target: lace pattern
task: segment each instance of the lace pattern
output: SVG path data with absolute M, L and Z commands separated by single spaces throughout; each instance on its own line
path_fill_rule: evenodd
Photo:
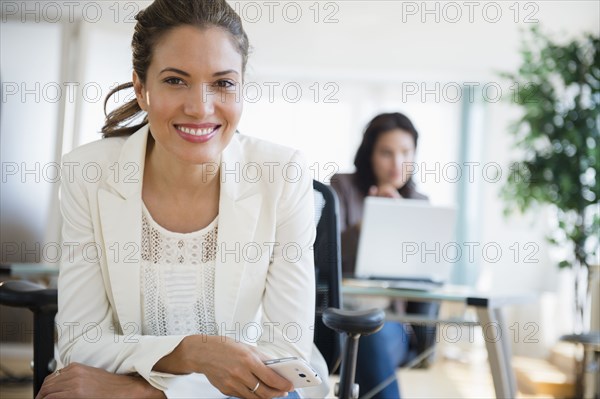
M 214 285 L 218 227 L 217 218 L 204 229 L 190 233 L 177 233 L 168 231 L 154 221 L 144 205 L 142 215 L 141 282 L 143 317 L 142 333 L 146 335 L 164 335 L 217 334 L 214 305 Z

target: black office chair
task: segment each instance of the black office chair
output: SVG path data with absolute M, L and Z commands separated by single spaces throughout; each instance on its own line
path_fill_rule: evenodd
M 28 308 L 33 312 L 34 330 L 33 339 L 34 357 L 32 366 L 33 370 L 34 397 L 36 396 L 46 376 L 55 370 L 54 351 L 54 320 L 57 310 L 57 290 L 47 288 L 42 285 L 23 280 L 14 280 L 0 283 L 0 304 L 10 306 L 24 308 Z
M 315 196 L 315 216 L 317 231 L 314 247 L 314 251 L 316 275 L 316 298 L 315 343 L 324 357 L 332 374 L 341 362 L 340 383 L 335 387 L 334 394 L 343 399 L 358 398 L 359 388 L 354 382 L 358 349 L 358 341 L 361 335 L 367 335 L 378 331 L 384 324 L 384 312 L 379 309 L 375 309 L 363 311 L 347 311 L 341 310 L 341 247 L 338 211 L 339 207 L 337 197 L 334 190 L 320 182 L 313 180 L 313 188 Z M 344 334 L 344 348 L 340 360 L 341 334 Z
M 340 381 L 334 393 L 341 399 L 358 399 L 358 387 L 354 382 L 359 336 L 377 332 L 384 324 L 384 312 L 379 309 L 364 311 L 345 311 L 340 309 L 341 301 L 341 271 L 340 240 L 337 197 L 331 188 L 317 181 L 313 181 L 315 200 L 316 237 L 314 247 L 316 282 L 316 312 L 314 341 L 327 362 L 328 367 L 331 373 L 341 364 Z M 34 314 L 34 353 L 33 366 L 34 398 L 39 391 L 46 376 L 54 371 L 54 318 L 57 311 L 57 290 L 27 281 L 7 281 L 0 283 L 0 304 L 17 307 L 29 308 Z M 344 348 L 342 352 L 342 333 L 345 333 Z
M 322 318 L 323 312 L 328 308 L 341 308 L 341 294 L 340 290 L 341 280 L 340 262 L 341 256 L 339 238 L 337 199 L 332 191 L 325 185 L 317 181 L 313 181 L 313 193 L 314 191 L 316 236 L 314 247 L 316 290 L 316 303 L 314 341 L 326 361 L 328 368 L 332 374 L 338 368 L 341 358 L 341 335 L 324 325 Z

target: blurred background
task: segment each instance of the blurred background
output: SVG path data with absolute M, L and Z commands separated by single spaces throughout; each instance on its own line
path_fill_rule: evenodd
M 454 282 L 489 291 L 535 293 L 535 303 L 508 309 L 508 325 L 522 335 L 512 341 L 514 354 L 537 359 L 547 359 L 561 334 L 573 331 L 573 277 L 570 270 L 556 267 L 565 249 L 549 245 L 546 239 L 557 225 L 552 207 L 538 206 L 533 211 L 505 216 L 506 202 L 500 192 L 510 172 L 510 162 L 520 157 L 509 125 L 522 116 L 522 109 L 510 103 L 520 88 L 518 81 L 500 77 L 501 72 L 516 72 L 523 62 L 519 46 L 533 26 L 560 44 L 600 32 L 600 3 L 596 1 L 483 1 L 461 2 L 417 1 L 230 1 L 242 18 L 253 49 L 247 69 L 244 113 L 239 128 L 240 132 L 298 148 L 307 155 L 314 178 L 327 183 L 335 172 L 353 172 L 353 158 L 366 124 L 376 113 L 401 111 L 411 119 L 420 133 L 415 180 L 418 188 L 436 204 L 453 206 L 459 210 L 457 240 L 477 243 L 472 259 L 463 258 L 455 264 Z M 2 263 L 22 262 L 51 264 L 57 261 L 55 243 L 59 241 L 60 221 L 57 202 L 60 156 L 77 146 L 101 138 L 104 97 L 115 85 L 132 80 L 130 43 L 137 12 L 150 4 L 146 1 L 1 1 L 0 50 L 1 107 L 0 142 L 2 164 L 1 219 Z M 117 104 L 111 100 L 109 110 Z

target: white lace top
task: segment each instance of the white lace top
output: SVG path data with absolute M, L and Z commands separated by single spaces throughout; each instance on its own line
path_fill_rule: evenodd
M 142 215 L 141 282 L 141 298 L 143 319 L 142 334 L 161 336 L 167 335 L 216 334 L 214 299 L 214 283 L 218 228 L 217 217 L 206 228 L 190 233 L 178 233 L 167 230 L 154 221 L 144 204 Z

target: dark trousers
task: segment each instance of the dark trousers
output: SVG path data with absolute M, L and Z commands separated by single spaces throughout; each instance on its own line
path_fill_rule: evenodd
M 414 358 L 425 350 L 435 344 L 435 338 L 436 330 L 435 325 L 416 325 L 408 326 L 398 322 L 385 322 L 384 326 L 378 333 L 360 338 L 359 344 L 356 375 L 356 381 L 360 387 L 360 396 L 362 396 L 396 373 L 396 369 Z M 436 316 L 439 310 L 439 304 L 422 302 L 407 302 L 406 313 L 432 317 Z M 372 398 L 377 399 L 401 399 L 400 388 L 396 379 L 394 380 Z
M 396 374 L 396 370 L 405 360 L 408 354 L 409 342 L 409 336 L 404 325 L 397 322 L 386 322 L 383 328 L 378 332 L 374 334 L 360 338 L 358 353 L 356 377 L 356 381 L 359 385 L 360 391 L 360 396 L 362 396 L 374 388 L 389 377 Z M 377 399 L 395 399 L 400 398 L 399 384 L 394 380 L 373 397 Z

